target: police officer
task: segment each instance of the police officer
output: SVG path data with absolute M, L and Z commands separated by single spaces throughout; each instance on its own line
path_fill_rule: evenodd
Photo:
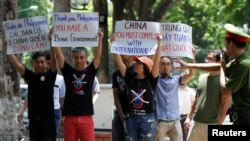
M 234 25 L 230 24 L 225 24 L 224 28 L 227 30 L 225 40 L 226 52 L 222 58 L 225 58 L 225 55 L 227 55 L 232 59 L 230 62 L 226 62 L 226 58 L 222 60 L 221 69 L 222 78 L 223 76 L 221 83 L 222 89 L 225 93 L 230 94 L 231 94 L 232 98 L 232 105 L 231 105 L 233 110 L 232 114 L 233 124 L 236 125 L 249 125 L 250 123 L 250 61 L 249 56 L 246 52 L 246 45 L 250 36 L 237 28 Z M 226 76 L 228 80 L 226 80 L 224 76 Z

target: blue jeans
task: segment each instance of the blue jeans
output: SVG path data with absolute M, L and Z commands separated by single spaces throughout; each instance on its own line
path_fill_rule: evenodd
M 58 131 L 59 131 L 60 123 L 61 112 L 60 109 L 54 109 L 55 119 L 56 135 L 57 135 Z
M 114 111 L 114 116 L 112 120 L 112 141 L 125 141 L 125 136 L 123 123 L 121 121 L 117 112 L 118 111 Z
M 153 112 L 145 115 L 132 115 L 125 120 L 127 121 L 125 121 L 128 134 L 128 140 L 131 141 L 152 141 L 155 131 L 155 121 Z

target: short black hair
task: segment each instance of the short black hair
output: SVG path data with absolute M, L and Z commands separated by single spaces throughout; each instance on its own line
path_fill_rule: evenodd
M 172 67 L 173 65 L 173 60 L 172 62 L 173 59 L 171 57 L 167 56 L 161 56 L 160 61 L 164 58 L 166 58 L 170 60 L 171 64 Z
M 44 52 L 45 53 L 45 57 L 47 61 L 51 60 L 50 55 L 50 51 L 49 50 Z
M 220 58 L 221 50 L 217 49 L 212 49 L 214 50 L 210 50 L 209 49 L 208 54 L 210 53 L 214 53 L 215 55 L 216 62 L 222 60 Z
M 80 52 L 84 52 L 86 55 L 87 56 L 88 56 L 87 51 L 88 50 L 84 47 L 75 47 L 74 49 L 73 47 L 72 53 Z
M 37 52 L 32 53 L 32 60 L 35 60 L 40 57 L 45 57 L 46 59 L 46 57 L 45 53 L 41 51 L 37 51 Z

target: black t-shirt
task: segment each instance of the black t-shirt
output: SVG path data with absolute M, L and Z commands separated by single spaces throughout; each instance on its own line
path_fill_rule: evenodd
M 129 105 L 128 110 L 129 114 L 142 115 L 146 114 L 147 113 L 153 113 L 153 97 L 154 91 L 157 83 L 158 77 L 154 78 L 151 73 L 146 73 L 145 78 L 143 79 L 137 79 L 134 74 L 132 74 L 127 70 L 126 69 L 125 80 L 129 90 L 128 97 L 128 103 Z
M 120 70 L 118 70 L 114 72 L 112 76 L 112 88 L 118 88 L 119 90 L 119 97 L 118 97 L 121 104 L 122 109 L 124 114 L 127 114 L 128 102 L 128 88 L 126 84 L 124 79 L 119 71 Z M 132 66 L 128 68 L 128 70 L 131 74 L 135 73 L 133 71 L 133 66 Z
M 25 72 L 23 76 L 22 76 L 28 84 L 28 116 L 30 119 L 35 118 L 50 119 L 54 118 L 54 103 L 53 96 L 55 79 L 56 79 L 57 72 L 52 73 L 51 69 L 44 73 L 38 74 L 30 70 L 26 69 L 25 68 Z
M 97 73 L 97 69 L 95 69 L 93 62 L 89 65 L 85 69 L 81 71 L 77 71 L 71 66 L 65 62 L 64 66 L 61 70 L 63 75 L 66 86 L 66 92 L 64 101 L 63 114 L 64 116 L 68 115 L 72 116 L 87 115 L 93 115 L 94 113 L 92 99 L 92 88 L 96 73 Z

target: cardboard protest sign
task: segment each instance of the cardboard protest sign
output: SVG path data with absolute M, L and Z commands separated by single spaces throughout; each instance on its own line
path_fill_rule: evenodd
M 187 57 L 193 59 L 192 46 L 192 27 L 189 26 L 185 24 L 179 23 L 161 23 L 161 32 L 163 37 L 162 42 L 161 55 L 164 56 L 172 56 Z
M 7 54 L 16 54 L 26 52 L 30 52 L 44 50 L 50 49 L 50 45 L 48 37 L 48 31 L 49 33 L 47 17 L 40 16 L 42 17 L 31 17 L 22 19 L 14 20 L 7 21 L 3 22 L 4 32 L 5 30 L 5 36 L 8 44 L 7 45 Z
M 99 18 L 98 13 L 55 13 L 53 16 L 53 29 L 52 42 L 52 46 L 65 47 L 77 47 L 90 46 L 94 47 L 98 46 L 98 36 L 99 22 Z
M 136 21 L 117 21 L 116 23 L 114 37 L 115 35 L 115 40 L 112 44 L 112 47 L 111 52 L 114 53 L 128 55 L 139 55 L 137 56 L 144 55 L 151 55 L 155 53 L 157 46 L 157 34 L 160 30 L 160 24 L 156 22 Z

